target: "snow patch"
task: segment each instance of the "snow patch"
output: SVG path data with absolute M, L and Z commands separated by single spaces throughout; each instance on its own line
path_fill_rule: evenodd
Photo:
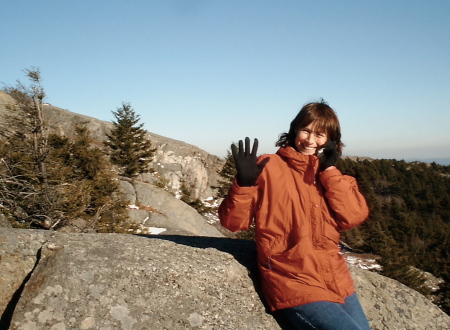
M 146 227 L 142 225 L 139 225 L 139 228 L 135 229 L 131 229 L 127 230 L 136 234 L 143 234 L 158 235 L 166 231 L 167 230 L 166 228 L 154 227 Z
M 347 263 L 360 268 L 362 269 L 380 271 L 382 270 L 382 268 L 377 262 L 375 258 L 366 256 L 367 255 L 359 255 L 355 253 L 350 253 L 344 252 L 343 255 L 346 259 Z
M 164 228 L 152 227 L 148 227 L 148 233 L 153 235 L 157 235 L 162 233 L 166 231 L 168 229 Z

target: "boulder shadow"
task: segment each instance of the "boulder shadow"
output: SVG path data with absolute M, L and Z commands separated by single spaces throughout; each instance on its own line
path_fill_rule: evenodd
M 165 240 L 191 247 L 206 249 L 209 248 L 213 248 L 231 255 L 242 265 L 248 270 L 248 275 L 252 281 L 254 288 L 265 307 L 266 313 L 271 315 L 283 330 L 290 330 L 294 329 L 290 323 L 283 316 L 278 313 L 272 313 L 267 304 L 262 293 L 259 272 L 257 264 L 257 252 L 256 245 L 254 241 L 238 239 L 217 237 L 193 236 L 171 235 L 137 235 L 151 239 L 158 239 Z

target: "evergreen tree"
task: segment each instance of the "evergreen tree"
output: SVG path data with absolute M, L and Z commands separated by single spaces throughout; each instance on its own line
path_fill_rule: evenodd
M 219 185 L 212 188 L 217 188 L 217 197 L 221 198 L 226 196 L 228 192 L 231 187 L 237 172 L 236 170 L 234 158 L 230 150 L 227 150 L 227 155 L 225 158 L 225 163 L 221 170 L 218 173 L 222 179 L 218 180 Z
M 146 131 L 142 128 L 143 124 L 137 124 L 140 120 L 140 116 L 136 114 L 129 103 L 123 103 L 121 108 L 117 108 L 117 111 L 112 111 L 117 121 L 113 121 L 114 126 L 111 132 L 107 134 L 108 140 L 103 143 L 110 148 L 110 155 L 112 163 L 120 167 L 120 174 L 129 177 L 133 177 L 140 173 L 150 172 L 149 166 L 153 158 L 154 153 L 156 149 L 153 149 L 150 140 L 146 139 Z
M 4 139 L 1 154 L 2 162 L 0 170 L 0 182 L 2 182 L 2 204 L 6 205 L 6 212 L 12 212 L 19 216 L 20 221 L 41 221 L 36 218 L 45 218 L 46 211 L 53 209 L 52 191 L 48 184 L 47 159 L 49 150 L 47 136 L 47 129 L 45 125 L 43 110 L 43 102 L 45 95 L 41 82 L 41 74 L 39 69 L 34 68 L 24 70 L 31 83 L 28 88 L 18 81 L 17 86 L 8 86 L 3 90 L 15 99 L 16 103 L 12 105 L 7 105 L 8 114 L 2 119 L 3 127 L 1 134 Z M 45 227 L 50 223 L 46 218 Z
M 65 184 L 59 190 L 61 202 L 61 209 L 65 213 L 64 221 L 76 218 L 82 218 L 88 223 L 88 227 L 100 232 L 111 232 L 122 225 L 127 218 L 126 213 L 126 202 L 122 195 L 119 184 L 112 170 L 112 166 L 98 147 L 92 145 L 92 139 L 87 128 L 82 126 L 76 126 L 77 135 L 72 142 L 66 138 L 55 135 L 50 136 L 50 143 L 52 147 L 52 159 L 57 166 L 52 167 L 56 170 L 53 176 Z

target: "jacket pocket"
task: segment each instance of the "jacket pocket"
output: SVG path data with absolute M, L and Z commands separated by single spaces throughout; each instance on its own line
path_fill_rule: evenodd
M 353 281 L 345 259 L 340 253 L 334 253 L 330 255 L 330 261 L 333 272 L 334 278 L 336 285 L 336 289 L 335 289 L 337 293 L 343 295 L 352 292 L 353 288 Z
M 307 283 L 318 277 L 319 269 L 320 266 L 317 262 L 312 252 L 312 248 L 304 244 L 298 243 L 290 249 L 281 253 L 269 255 L 267 261 L 267 265 L 271 271 L 282 275 L 288 278 L 295 279 L 299 282 Z

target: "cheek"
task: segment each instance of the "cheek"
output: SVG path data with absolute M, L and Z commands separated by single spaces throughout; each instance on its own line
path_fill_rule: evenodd
M 324 139 L 322 139 L 318 141 L 317 142 L 318 147 L 321 147 L 326 144 L 327 140 L 326 138 Z
M 295 146 L 297 146 L 302 143 L 302 141 L 305 139 L 303 138 L 302 138 L 301 134 L 298 134 L 295 139 Z

